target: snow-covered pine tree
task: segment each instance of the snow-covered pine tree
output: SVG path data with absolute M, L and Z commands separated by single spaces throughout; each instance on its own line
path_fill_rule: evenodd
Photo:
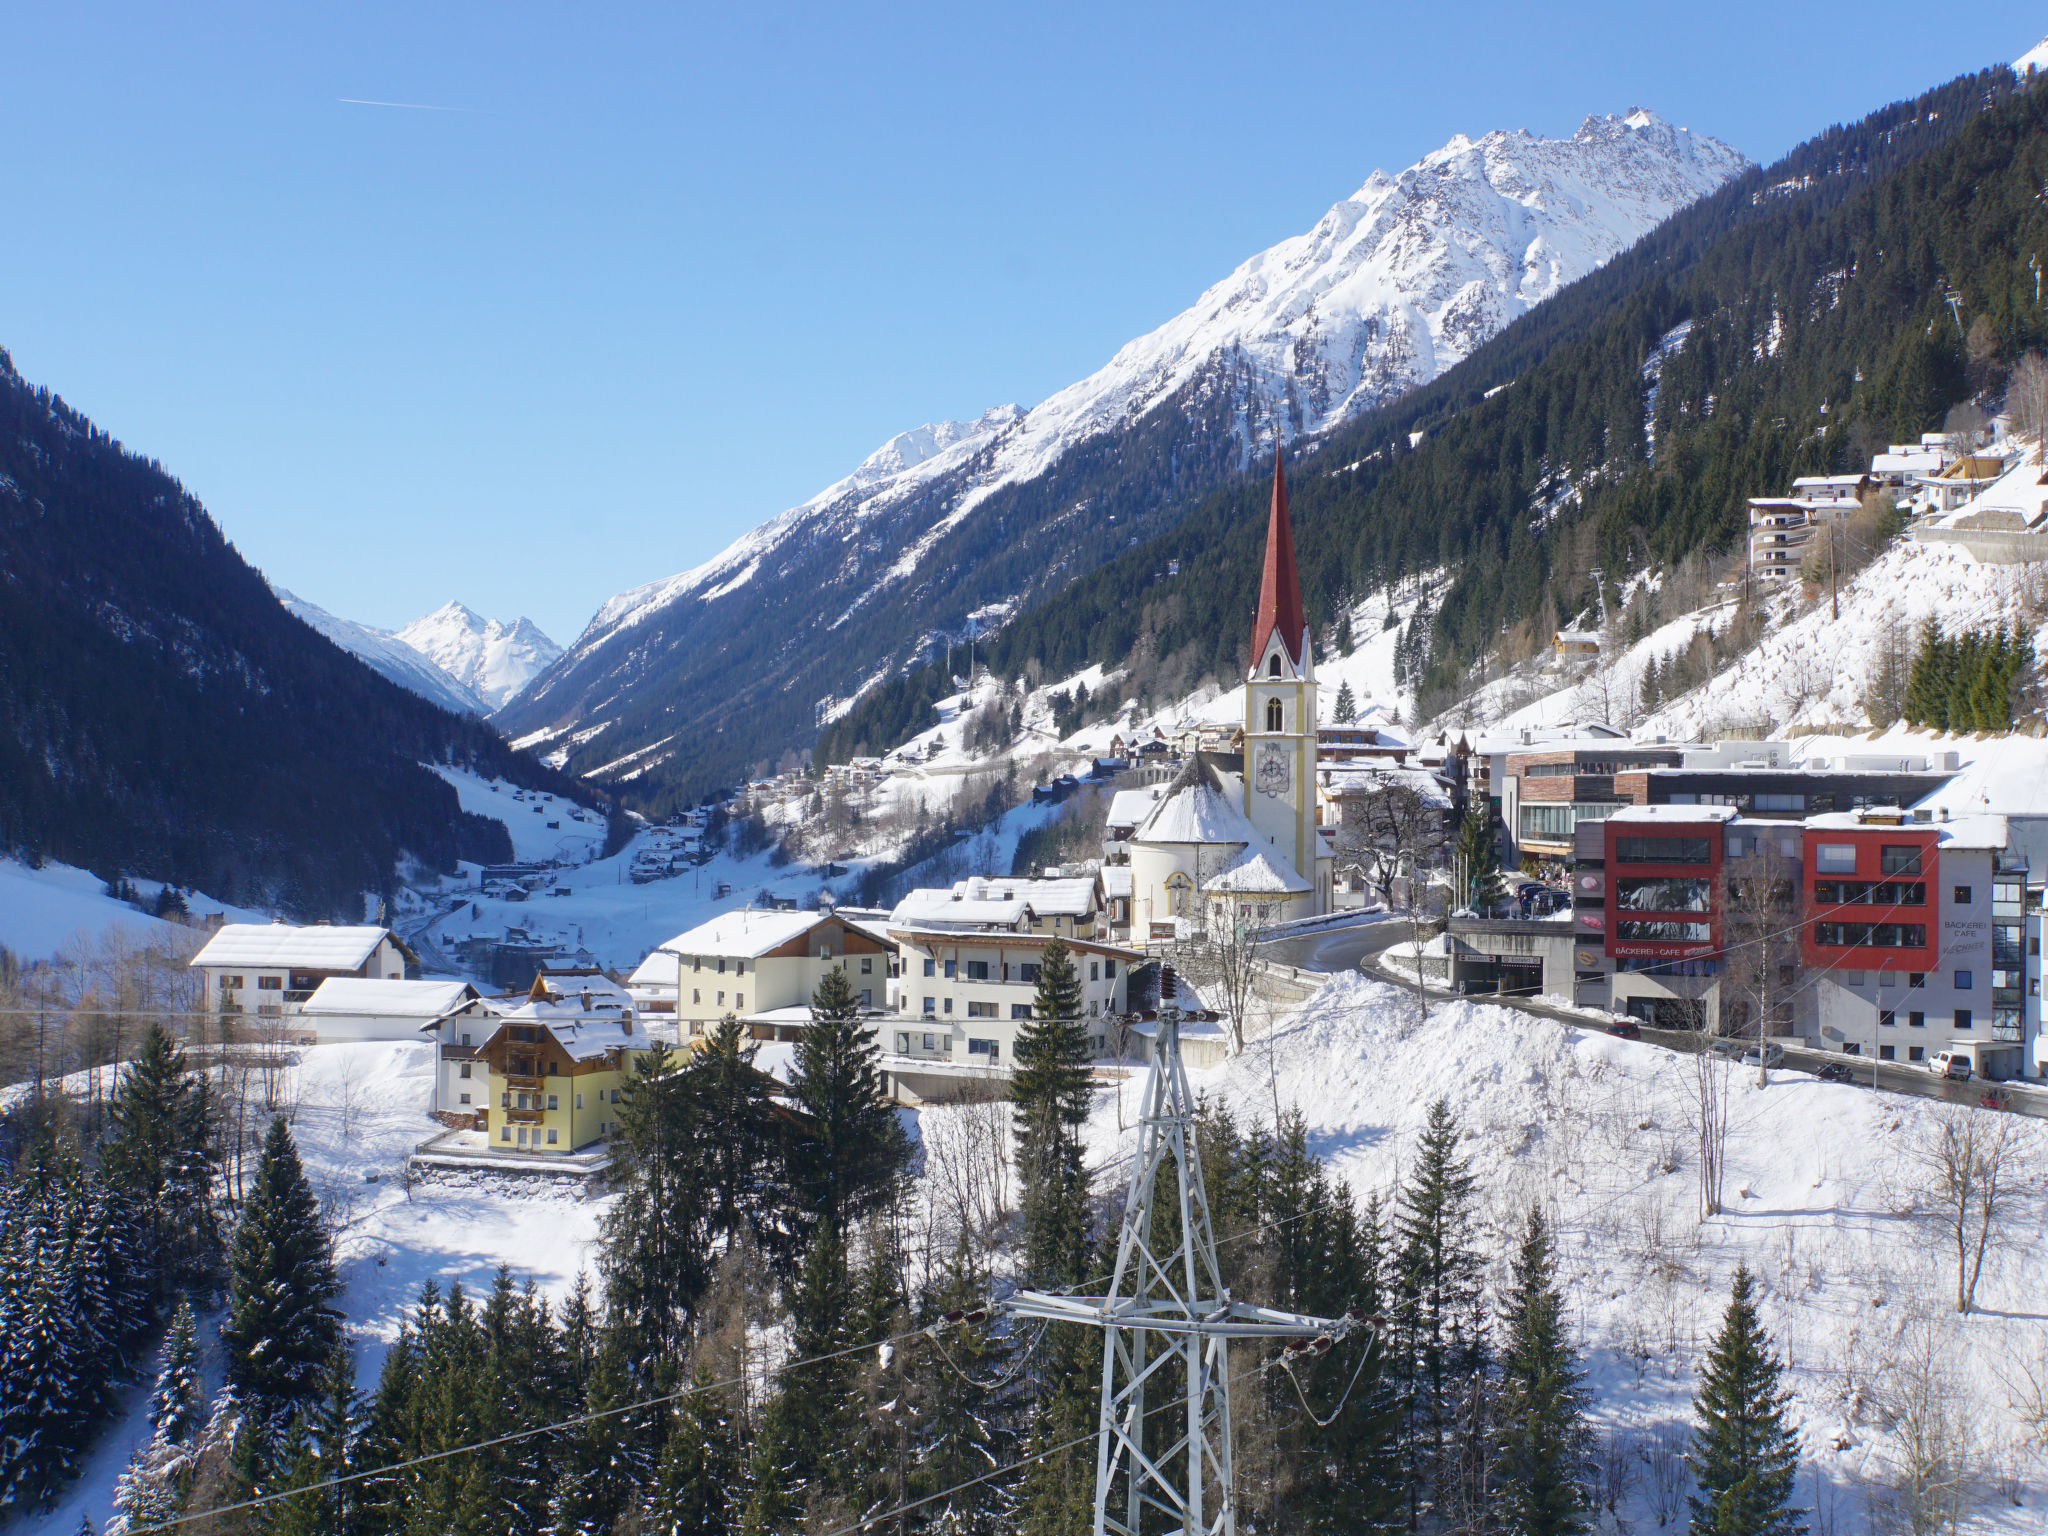
M 179 1291 L 211 1296 L 219 1283 L 221 1240 L 215 1205 L 213 1147 L 217 1116 L 207 1078 L 189 1070 L 185 1056 L 159 1022 L 153 1022 L 133 1060 L 125 1068 L 111 1108 L 113 1131 L 102 1157 L 107 1175 L 134 1206 L 141 1254 L 147 1255 L 157 1296 L 166 1298 Z
M 321 1374 L 339 1335 L 339 1318 L 332 1305 L 340 1290 L 329 1239 L 288 1129 L 281 1115 L 272 1121 L 230 1249 L 228 1315 L 222 1326 L 227 1380 L 253 1415 L 281 1425 L 294 1412 L 319 1398 Z
M 1333 722 L 1340 725 L 1348 725 L 1354 723 L 1357 717 L 1357 709 L 1356 698 L 1347 679 L 1341 682 L 1333 706 Z
M 767 1253 L 786 1258 L 791 1251 L 785 1199 L 776 1174 L 780 1143 L 774 1104 L 776 1081 L 753 1065 L 757 1050 L 736 1016 L 728 1013 L 715 1025 L 688 1065 L 689 1089 L 703 1152 L 707 1238 L 731 1244 L 748 1235 Z
M 550 1526 L 556 1536 L 610 1536 L 621 1516 L 654 1479 L 657 1447 L 649 1447 L 652 1412 L 617 1412 L 644 1395 L 633 1378 L 620 1332 L 607 1329 L 590 1373 L 584 1411 L 589 1417 L 561 1435 L 556 1460 Z
M 151 1402 L 150 1421 L 154 1434 L 169 1445 L 182 1445 L 200 1429 L 204 1415 L 204 1391 L 195 1319 L 189 1300 L 181 1300 L 173 1316 L 163 1349 L 162 1363 Z
M 791 1078 L 791 1096 L 808 1120 L 791 1158 L 793 1179 L 806 1228 L 830 1227 L 842 1242 L 852 1223 L 890 1203 L 909 1159 L 909 1146 L 893 1105 L 884 1095 L 877 1065 L 879 1045 L 860 1017 L 860 1006 L 843 968 L 827 970 L 811 998 L 810 1017 L 798 1040 Z
M 75 1154 L 38 1127 L 24 1150 L 0 1215 L 0 1385 L 0 1512 L 27 1509 L 43 1499 L 72 1472 L 83 1444 L 98 1383 L 112 1374 L 118 1362 L 92 1355 L 93 1334 L 77 1310 L 76 1248 L 69 1240 L 77 1219 L 68 1208 L 77 1200 L 81 1177 Z
M 1591 1436 L 1586 1417 L 1588 1397 L 1575 1351 L 1565 1333 L 1550 1236 L 1539 1206 L 1530 1206 L 1513 1269 L 1512 1288 L 1501 1315 L 1500 1381 L 1493 1413 L 1496 1448 L 1494 1465 L 1500 1526 L 1510 1536 L 1582 1536 L 1591 1529 Z
M 601 1256 L 608 1316 L 627 1333 L 621 1344 L 635 1363 L 678 1362 L 686 1355 L 692 1314 L 708 1280 L 710 1250 L 705 1234 L 707 1195 L 693 1102 L 682 1061 L 659 1044 L 639 1059 L 622 1103 L 612 1144 L 614 1181 L 618 1192 L 603 1220 L 605 1240 Z
M 1424 1500 L 1435 1506 L 1455 1499 L 1454 1441 L 1462 1418 L 1470 1418 L 1464 1394 L 1485 1366 L 1487 1342 L 1481 1283 L 1482 1263 L 1475 1230 L 1474 1181 L 1467 1161 L 1458 1155 L 1459 1128 L 1447 1100 L 1439 1099 L 1430 1110 L 1413 1172 L 1400 1192 L 1395 1224 L 1398 1241 L 1391 1319 L 1396 1369 L 1402 1381 L 1405 1414 L 1403 1455 L 1413 1517 Z
M 1088 1035 L 1083 1020 L 1081 986 L 1069 946 L 1056 939 L 1041 951 L 1032 1019 L 1018 1034 L 1015 1069 L 1010 1084 L 1022 1224 L 1022 1273 L 1034 1284 L 1057 1287 L 1079 1282 L 1087 1254 L 1088 1180 L 1079 1136 L 1093 1100 Z
M 914 1477 L 915 1497 L 958 1488 L 924 1511 L 931 1525 L 955 1536 L 1000 1536 L 1014 1527 L 1017 1501 L 1012 1482 L 1000 1479 L 970 1483 L 1017 1458 L 1019 1409 L 1014 1344 L 1009 1335 L 985 1322 L 947 1327 L 913 1346 L 920 1354 L 915 1366 L 923 1386 L 918 1396 L 918 1463 Z M 962 1232 L 939 1283 L 922 1309 L 930 1320 L 985 1304 L 990 1278 L 977 1262 L 967 1235 Z
M 1730 1300 L 1709 1355 L 1695 1402 L 1695 1424 L 1689 1462 L 1698 1491 L 1688 1499 L 1693 1536 L 1792 1536 L 1807 1529 L 1800 1512 L 1790 1507 L 1796 1484 L 1798 1452 L 1795 1431 L 1787 1412 L 1791 1394 L 1780 1387 L 1782 1364 L 1760 1322 L 1752 1297 L 1753 1280 L 1745 1265 L 1733 1277 Z

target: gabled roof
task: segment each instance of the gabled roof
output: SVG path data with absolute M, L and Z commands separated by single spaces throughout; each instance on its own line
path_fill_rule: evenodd
M 268 924 L 230 924 L 223 926 L 189 963 L 195 967 L 231 965 L 329 970 L 354 970 L 363 966 L 391 931 L 381 926 L 294 926 L 279 922 Z
M 323 980 L 302 1007 L 303 1014 L 437 1019 L 479 999 L 479 993 L 467 982 L 440 980 L 412 980 L 333 977 Z
M 757 958 L 807 935 L 820 924 L 836 920 L 847 924 L 845 916 L 830 910 L 796 911 L 774 911 L 757 908 L 739 908 L 721 914 L 669 940 L 646 957 L 630 979 L 674 983 L 677 963 L 675 954 Z
M 1112 798 L 1105 825 L 1107 829 L 1136 828 L 1150 812 L 1162 793 L 1157 787 L 1118 790 Z
M 1307 645 L 1305 612 L 1300 593 L 1297 565 L 1292 540 L 1282 457 L 1276 449 L 1268 528 L 1259 600 L 1251 640 L 1250 665 L 1256 667 L 1266 653 L 1269 635 L 1277 633 L 1296 670 L 1305 669 Z
M 1196 753 L 1134 833 L 1133 842 L 1187 844 L 1248 844 L 1265 841 L 1245 816 L 1208 754 Z
M 921 888 L 912 890 L 894 908 L 889 919 L 893 925 L 989 926 L 1012 927 L 1028 915 L 1083 917 L 1097 909 L 1097 882 L 1093 875 L 1082 878 L 1056 878 L 1050 879 L 969 877 L 947 888 Z

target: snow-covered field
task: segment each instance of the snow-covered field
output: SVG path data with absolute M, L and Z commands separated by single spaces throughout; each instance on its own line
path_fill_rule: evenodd
M 1605 1429 L 1649 1431 L 1686 1422 L 1697 1369 L 1740 1261 L 1758 1276 L 1763 1316 L 1786 1357 L 1807 1460 L 1799 1495 L 1811 1507 L 1816 1470 L 1845 1530 L 1862 1530 L 1866 1483 L 1882 1483 L 1897 1445 L 1886 1418 L 1930 1345 L 1976 1449 L 1967 1531 L 2039 1531 L 2048 1499 L 2011 1397 L 2048 1346 L 2048 1253 L 2040 1242 L 2048 1126 L 2014 1117 L 2016 1198 L 2006 1240 L 1988 1257 L 1974 1315 L 1953 1314 L 1953 1264 L 1930 1217 L 1913 1151 L 1943 1111 L 1932 1101 L 1889 1096 L 1781 1070 L 1759 1091 L 1752 1071 L 1733 1072 L 1724 1213 L 1700 1221 L 1691 1058 L 1510 1010 L 1467 1003 L 1435 1004 L 1418 1028 L 1411 995 L 1353 974 L 1339 976 L 1293 1017 L 1224 1067 L 1191 1074 L 1196 1092 L 1227 1100 L 1243 1122 L 1300 1110 L 1316 1150 L 1359 1196 L 1397 1185 L 1433 1101 L 1446 1096 L 1460 1120 L 1488 1225 L 1506 1234 L 1530 1202 L 1543 1202 L 1560 1236 L 1560 1278 Z M 1108 1094 L 1090 1125 L 1091 1162 L 1125 1178 L 1133 1131 L 1120 1134 Z M 2000 1466 L 2025 1468 L 2017 1506 L 1998 1492 Z M 1652 1524 L 1638 1493 L 1637 1530 Z
M 89 871 L 53 862 L 35 870 L 15 859 L 0 858 L 0 947 L 30 960 L 48 958 L 77 936 L 95 937 L 115 927 L 141 942 L 185 936 L 196 950 L 201 936 L 195 930 L 148 915 L 105 893 L 104 882 Z M 193 892 L 187 902 L 194 916 L 225 911 L 230 921 L 268 921 L 268 915 L 236 907 Z M 135 884 L 143 896 L 153 898 L 161 888 L 161 882 L 137 880 Z

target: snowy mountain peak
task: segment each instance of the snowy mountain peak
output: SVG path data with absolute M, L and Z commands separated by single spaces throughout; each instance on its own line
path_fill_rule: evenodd
M 391 681 L 456 714 L 479 714 L 488 712 L 489 705 L 473 690 L 391 633 L 337 616 L 275 584 L 272 592 L 290 613 Z
M 2015 60 L 2012 66 L 2014 72 L 2023 79 L 2033 70 L 2048 70 L 2048 37 L 2044 37 L 2042 41 Z
M 561 650 L 524 616 L 509 623 L 484 618 L 458 601 L 450 601 L 435 611 L 404 626 L 393 635 L 479 697 L 491 709 L 501 708 L 561 654 Z

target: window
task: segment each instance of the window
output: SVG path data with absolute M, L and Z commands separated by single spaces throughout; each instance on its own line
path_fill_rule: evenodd
M 735 1007 L 742 1010 L 746 1007 L 745 1000 L 745 996 L 743 992 L 735 992 Z
M 989 963 L 985 961 L 967 961 L 966 966 L 967 979 L 981 981 L 987 981 L 989 977 Z
M 1878 1021 L 1880 1027 L 1887 1028 L 1894 1027 L 1896 1023 L 1895 1014 L 1893 1010 L 1879 1010 Z
M 1924 948 L 1926 944 L 1926 928 L 1924 924 L 1872 923 L 1822 923 L 1814 924 L 1814 944 L 1826 947 Z
M 1922 848 L 1918 845 L 1882 845 L 1880 851 L 1880 872 L 1885 875 L 1922 873 Z
M 1624 941 L 1647 942 L 1705 942 L 1711 940 L 1711 925 L 1703 922 L 1644 920 L 1623 920 L 1616 925 L 1616 936 Z
M 934 976 L 936 972 L 936 966 L 934 958 L 926 957 L 923 962 L 923 975 L 930 977 Z
M 559 1108 L 559 1102 L 558 1095 L 552 1094 L 547 1095 L 547 1110 L 554 1111 Z
M 1834 873 L 1854 873 L 1856 866 L 1856 850 L 1854 844 L 1822 843 L 1815 846 L 1815 866 L 1818 871 Z
M 726 959 L 722 956 L 718 958 L 717 970 L 720 975 L 726 973 Z
M 1925 1016 L 1923 1011 L 1909 1011 L 1908 1018 L 1908 1026 L 1914 1028 L 1925 1028 Z
M 1881 1045 L 1879 1049 L 1879 1060 L 1888 1061 L 1895 1059 L 1895 1048 L 1890 1045 Z
M 735 962 L 735 975 L 745 975 L 745 962 L 743 958 Z M 829 949 L 826 953 L 826 958 L 830 958 Z
M 1598 802 L 1563 804 L 1524 801 L 1520 809 L 1520 834 L 1521 838 L 1560 839 L 1570 837 L 1579 822 L 1603 820 L 1619 807 L 1614 802 Z
M 1104 964 L 1104 974 L 1106 979 L 1114 979 L 1117 973 L 1116 968 L 1117 962 L 1113 959 L 1105 959 Z
M 1972 887 L 1965 885 L 1960 885 L 1952 887 L 1952 898 L 1955 905 L 1967 905 L 1972 903 L 1973 894 Z
M 1908 988 L 1923 988 L 1925 984 L 1925 973 L 1908 973 Z
M 1908 1062 L 1920 1062 L 1924 1060 L 1924 1047 L 1914 1046 L 1908 1048 Z
M 1019 965 L 1019 977 L 1024 983 L 1034 984 L 1038 981 L 1040 967 L 1037 963 L 1026 962 Z
M 1278 678 L 1282 676 L 1280 655 L 1276 653 L 1269 659 L 1268 676 L 1272 678 Z
M 1757 811 L 1804 811 L 1806 797 L 1802 794 L 1786 794 L 1758 793 L 1753 796 L 1753 809 Z
M 1281 732 L 1284 727 L 1284 713 L 1281 701 L 1276 698 L 1268 701 L 1266 712 L 1266 729 L 1271 732 Z M 1277 670 L 1278 661 L 1276 657 L 1274 664 Z
M 928 1052 L 934 1049 L 934 1042 L 935 1038 L 932 1033 L 926 1032 L 922 1037 L 923 1049 Z
M 1089 979 L 1092 981 L 1100 980 L 1100 969 L 1099 962 L 1091 961 L 1090 968 Z
M 1814 885 L 1814 898 L 1817 903 L 1829 905 L 1923 906 L 1926 901 L 1926 886 L 1920 882 L 1889 881 L 1877 882 L 1862 881 L 1820 880 Z
M 953 959 L 947 959 L 944 963 L 943 972 L 945 979 L 957 979 L 957 962 Z
M 557 1144 L 558 1136 L 556 1129 L 549 1129 L 546 1134 L 546 1140 L 549 1145 L 553 1145 Z
M 698 989 L 692 989 L 691 1000 L 693 1004 L 701 1004 L 701 991 Z
M 932 996 L 924 996 L 922 1012 L 928 1016 L 936 1012 L 936 999 Z
M 1854 988 L 1859 988 L 1864 985 L 1865 977 L 1864 972 L 1857 970 L 1842 973 L 1844 985 Z
M 239 989 L 245 985 L 244 977 L 240 975 L 224 975 L 220 978 L 219 985 L 224 989 Z
M 726 1001 L 726 993 L 722 990 L 716 991 L 716 1006 L 723 1008 Z
M 574 1105 L 575 1109 L 580 1110 L 584 1107 L 584 1098 L 583 1094 L 579 1092 L 574 1096 Z
M 551 1060 L 547 1064 L 546 1075 L 559 1075 L 558 1070 L 558 1063 Z
M 466 1062 L 460 1063 L 459 1074 L 460 1078 L 469 1080 L 472 1076 L 472 1063 Z
M 1712 885 L 1707 878 L 1666 878 L 1654 877 L 1621 877 L 1615 884 L 1617 906 L 1624 910 L 1651 912 L 1709 912 L 1712 905 Z
M 949 997 L 943 1000 L 943 1013 L 950 1015 L 953 1011 L 953 999 Z
M 905 1032 L 898 1032 L 895 1037 L 896 1043 L 896 1050 L 898 1054 L 908 1054 L 910 1048 L 909 1043 L 909 1034 Z
M 991 1039 L 981 1039 L 969 1038 L 967 1042 L 969 1056 L 981 1055 L 989 1057 L 992 1061 L 999 1058 L 999 1041 Z
M 967 1013 L 969 1018 L 993 1018 L 998 1017 L 998 1005 L 992 1002 L 985 1002 L 970 1000 L 967 1006 Z
M 1968 970 L 1957 970 L 1954 974 L 1954 986 L 1956 990 L 1971 990 L 1973 986 L 1973 973 Z
M 1029 1021 L 1033 1016 L 1033 1009 L 1031 1004 L 1016 1003 L 1011 1005 L 1011 1020 Z
M 501 1126 L 501 1141 L 507 1142 L 511 1142 L 511 1129 L 509 1125 Z
M 873 1007 L 872 992 L 872 988 L 865 988 L 860 991 L 859 996 L 861 1006 L 866 1007 Z
M 693 973 L 700 973 L 703 969 L 703 957 L 699 956 L 692 958 L 692 967 Z
M 511 1107 L 511 1096 L 509 1091 L 501 1091 L 501 1108 L 508 1109 Z
M 470 1046 L 472 1042 L 470 1033 L 466 1032 L 461 1034 L 460 1043 L 464 1046 Z
M 282 990 L 282 978 L 278 976 L 259 976 L 257 984 L 258 990 L 266 990 L 275 991 Z
M 1649 837 L 1624 836 L 1616 838 L 1616 858 L 1618 863 L 1706 864 L 1711 863 L 1711 839 L 1704 837 Z
M 865 975 L 873 975 L 873 961 L 871 957 L 863 957 L 860 963 L 860 974 Z
M 1973 1027 L 1971 1009 L 1958 1009 L 1954 1011 L 1953 1026 L 1956 1031 L 1970 1031 Z
M 466 1105 L 471 1103 L 471 1094 L 464 1093 L 459 1096 L 459 1103 Z

